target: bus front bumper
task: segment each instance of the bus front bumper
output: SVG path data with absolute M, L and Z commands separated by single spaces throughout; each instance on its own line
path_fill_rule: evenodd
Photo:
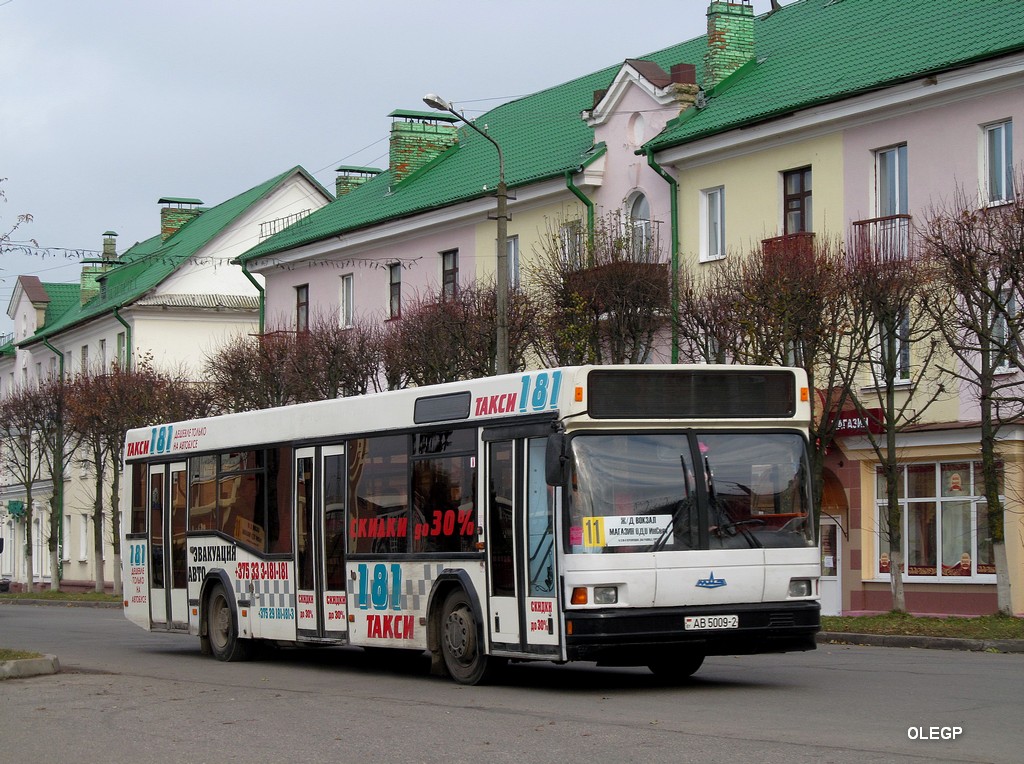
M 816 600 L 752 604 L 690 607 L 631 609 L 571 610 L 566 612 L 566 647 L 569 660 L 584 660 L 621 665 L 645 665 L 652 653 L 678 649 L 705 655 L 731 655 L 807 651 L 816 649 L 815 635 L 820 629 L 820 605 Z M 717 628 L 717 624 L 734 622 L 731 616 L 737 616 L 735 627 Z

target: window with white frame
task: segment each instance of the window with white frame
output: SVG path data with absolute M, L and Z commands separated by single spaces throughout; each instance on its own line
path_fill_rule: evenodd
M 340 325 L 343 327 L 352 327 L 354 324 L 354 274 L 346 274 L 341 277 L 339 304 L 339 309 Z
M 126 342 L 126 332 L 118 332 L 116 339 L 116 355 L 118 364 L 123 368 L 126 366 L 126 351 L 127 347 Z
M 993 363 L 996 368 L 1002 370 L 1009 370 L 1015 367 L 1019 360 L 1015 351 L 1013 324 L 1019 324 L 1018 306 L 1013 289 L 1004 289 L 1000 295 L 1000 307 L 993 320 L 992 335 L 993 346 L 992 351 Z
M 910 227 L 908 197 L 908 164 L 906 144 L 875 151 L 875 170 L 876 174 L 875 203 L 877 221 L 872 232 L 872 245 L 882 257 L 905 257 L 908 251 Z
M 627 223 L 630 229 L 631 238 L 632 254 L 635 258 L 643 258 L 650 249 L 652 238 L 652 227 L 650 205 L 645 195 L 637 194 L 630 207 Z
M 100 371 L 104 373 L 107 371 L 107 362 L 108 364 L 107 354 L 106 339 L 99 339 L 99 357 Z
M 880 322 L 875 333 L 874 368 L 875 382 L 881 385 L 887 381 L 885 365 L 888 354 L 892 354 L 891 361 L 894 365 L 894 374 L 893 379 L 897 382 L 910 380 L 911 351 L 909 315 L 908 311 L 903 311 L 895 321 L 890 324 L 886 322 Z
M 70 561 L 70 540 L 72 537 L 72 514 L 65 514 L 63 520 L 64 518 L 63 538 L 65 542 L 62 546 L 62 551 L 61 558 L 65 561 Z
M 1013 176 L 1012 129 L 1012 120 L 984 126 L 984 163 L 986 200 L 988 204 L 998 204 L 1010 201 L 1014 198 Z
M 86 515 L 81 515 L 79 526 L 79 560 L 84 562 L 88 560 L 89 556 L 89 536 L 90 518 Z
M 583 226 L 581 220 L 577 219 L 562 224 L 559 229 L 559 244 L 561 260 L 564 264 L 574 268 L 581 267 L 583 254 Z
M 723 258 L 725 254 L 725 190 L 723 186 L 705 189 L 700 192 L 700 247 L 699 256 L 701 261 L 706 261 Z
M 899 468 L 898 492 L 902 524 L 904 571 L 908 581 L 935 580 L 954 583 L 970 579 L 992 580 L 996 572 L 992 541 L 988 529 L 984 482 L 979 460 L 904 465 Z M 891 546 L 889 542 L 885 478 L 881 468 L 876 467 L 876 515 L 879 545 L 878 559 L 875 564 L 876 578 L 886 578 L 891 571 Z M 1003 494 L 1003 469 L 999 464 L 999 495 Z
M 520 260 L 519 239 L 519 235 L 512 235 L 507 238 L 506 245 L 506 252 L 509 278 L 508 283 L 510 288 L 517 289 L 520 287 Z
M 88 371 L 89 367 L 89 345 L 83 345 L 80 349 L 80 371 L 84 373 Z

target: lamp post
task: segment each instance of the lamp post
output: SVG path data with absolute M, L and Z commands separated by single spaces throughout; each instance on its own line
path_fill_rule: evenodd
M 461 113 L 455 110 L 452 104 L 436 94 L 431 93 L 424 96 L 423 101 L 432 108 L 450 113 L 491 143 L 497 149 L 499 164 L 499 178 L 497 188 L 497 207 L 496 214 L 497 230 L 496 295 L 496 374 L 507 374 L 509 370 L 508 312 L 508 296 L 509 282 L 507 248 L 507 204 L 508 198 L 504 172 L 504 161 L 501 147 L 488 133 L 478 127 Z

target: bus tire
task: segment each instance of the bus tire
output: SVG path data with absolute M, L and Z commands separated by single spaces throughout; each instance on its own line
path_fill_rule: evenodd
M 493 661 L 484 652 L 480 632 L 470 599 L 463 589 L 457 588 L 447 595 L 443 605 L 440 629 L 441 650 L 445 666 L 450 676 L 458 683 L 468 685 L 476 685 L 486 682 L 492 675 L 494 666 Z
M 228 662 L 245 660 L 249 654 L 250 643 L 239 638 L 236 621 L 223 584 L 217 583 L 211 588 L 207 601 L 207 637 L 212 655 L 219 660 Z
M 706 656 L 701 653 L 680 652 L 662 655 L 650 662 L 648 667 L 656 677 L 668 683 L 676 684 L 684 682 L 700 669 Z

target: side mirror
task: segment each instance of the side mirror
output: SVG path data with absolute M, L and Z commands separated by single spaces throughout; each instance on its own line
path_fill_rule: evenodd
M 567 472 L 568 456 L 566 452 L 566 438 L 564 432 L 555 432 L 548 435 L 546 447 L 545 462 L 546 483 L 551 486 L 563 486 L 567 479 Z

